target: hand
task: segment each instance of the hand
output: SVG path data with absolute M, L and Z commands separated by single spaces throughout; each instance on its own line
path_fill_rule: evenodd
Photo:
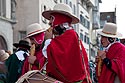
M 105 58 L 106 58 L 106 52 L 104 51 L 99 50 L 98 52 L 98 56 L 100 56 L 102 60 Z
M 30 64 L 34 64 L 35 60 L 36 60 L 36 56 L 30 56 L 28 57 L 28 61 Z
M 46 29 L 45 36 L 45 40 L 50 39 L 53 37 L 52 28 L 51 26 L 47 31 Z
M 99 56 L 96 56 L 95 61 L 95 63 L 98 63 L 99 59 Z

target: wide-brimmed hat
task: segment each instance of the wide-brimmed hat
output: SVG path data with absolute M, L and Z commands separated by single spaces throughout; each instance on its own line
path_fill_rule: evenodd
M 13 44 L 16 48 L 21 47 L 25 48 L 29 50 L 30 50 L 30 46 L 31 47 L 28 41 L 24 40 L 20 40 L 19 43 L 15 43 Z
M 0 50 L 0 61 L 2 61 L 6 60 L 9 56 L 9 54 L 4 51 L 6 50 Z
M 27 38 L 40 33 L 45 31 L 49 28 L 44 28 L 38 23 L 34 23 L 30 25 L 25 29 L 27 30 L 27 34 L 26 38 Z
M 113 23 L 106 23 L 101 31 L 98 31 L 97 33 L 103 36 L 115 38 L 119 38 L 122 37 L 122 34 L 118 32 L 117 31 L 117 25 Z
M 74 24 L 79 22 L 79 20 L 76 16 L 72 14 L 72 10 L 70 6 L 66 4 L 60 3 L 58 4 L 56 4 L 53 9 L 54 10 L 49 10 L 45 11 L 42 13 L 43 17 L 44 17 L 49 20 L 50 20 L 51 14 L 56 13 L 64 14 L 65 15 L 70 17 L 71 19 L 72 17 L 72 22 L 70 23 Z

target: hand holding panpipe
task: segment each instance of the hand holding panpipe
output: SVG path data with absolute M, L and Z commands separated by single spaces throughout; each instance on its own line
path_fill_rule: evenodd
M 33 44 L 32 46 L 31 44 L 30 55 L 30 56 L 34 56 L 35 52 L 35 44 Z M 29 62 L 29 70 L 31 70 L 32 66 Z
M 33 56 L 34 56 L 35 52 L 35 45 L 34 43 L 31 47 L 30 51 L 30 55 Z

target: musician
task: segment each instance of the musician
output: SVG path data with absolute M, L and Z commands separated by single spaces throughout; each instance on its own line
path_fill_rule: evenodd
M 42 47 L 43 49 L 42 44 L 44 40 L 45 32 L 47 29 L 48 28 L 42 28 L 40 24 L 38 23 L 32 23 L 34 24 L 30 24 L 27 28 L 27 34 L 26 38 L 29 38 L 31 42 L 31 46 L 32 44 L 30 51 L 30 55 L 26 60 L 24 63 L 23 70 L 22 71 L 22 75 L 29 71 L 30 70 L 40 70 L 43 66 L 46 60 L 47 59 L 43 56 L 42 51 Z
M 118 41 L 117 42 L 117 38 L 121 37 L 122 36 L 121 34 L 117 32 L 117 25 L 113 23 L 106 23 L 103 28 L 102 31 L 99 31 L 98 34 L 101 35 L 101 43 L 103 47 L 103 50 L 98 52 L 98 55 L 96 61 L 98 62 L 97 67 L 96 69 L 98 70 L 96 71 L 98 76 L 98 83 L 125 83 L 125 46 Z M 102 61 L 101 60 L 101 65 L 99 65 L 100 63 L 99 57 L 100 57 Z
M 52 28 L 53 34 L 54 36 L 55 37 L 50 40 L 46 40 L 45 43 L 47 42 L 47 53 L 44 54 L 47 54 L 48 62 L 46 69 L 47 69 L 47 75 L 51 76 L 52 77 L 65 83 L 73 83 L 77 82 L 82 83 L 90 83 L 90 79 L 88 65 L 88 57 L 86 52 L 83 46 L 81 41 L 80 41 L 76 32 L 74 31 L 72 26 L 71 25 L 71 24 L 75 24 L 79 22 L 79 19 L 71 13 L 71 9 L 68 5 L 64 4 L 56 4 L 53 9 L 54 10 L 48 10 L 43 12 L 42 15 L 51 22 L 49 23 Z

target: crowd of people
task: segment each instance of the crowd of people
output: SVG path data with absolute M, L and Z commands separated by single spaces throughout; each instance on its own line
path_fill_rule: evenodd
M 12 54 L 9 54 L 3 50 L 0 50 L 0 83 L 15 83 L 15 82 L 29 71 L 36 70 L 42 70 L 46 71 L 46 75 L 51 77 L 60 81 L 59 83 L 112 83 L 125 83 L 125 47 L 122 43 L 117 41 L 116 39 L 121 37 L 122 35 L 121 34 L 117 32 L 117 28 L 116 24 L 112 23 L 106 23 L 101 31 L 98 32 L 101 38 L 100 39 L 103 49 L 98 51 L 95 62 L 90 61 L 90 65 L 88 60 L 88 56 L 84 47 L 77 33 L 73 28 L 73 24 L 79 23 L 79 19 L 74 15 L 72 14 L 72 10 L 69 5 L 63 4 L 56 4 L 53 9 L 54 10 L 47 10 L 42 13 L 43 17 L 49 20 L 49 23 L 50 27 L 48 28 L 42 27 L 39 23 L 35 23 L 31 24 L 26 28 L 27 32 L 27 33 L 26 37 L 22 40 L 18 41 L 20 42 L 12 44 L 16 47 L 16 51 Z

